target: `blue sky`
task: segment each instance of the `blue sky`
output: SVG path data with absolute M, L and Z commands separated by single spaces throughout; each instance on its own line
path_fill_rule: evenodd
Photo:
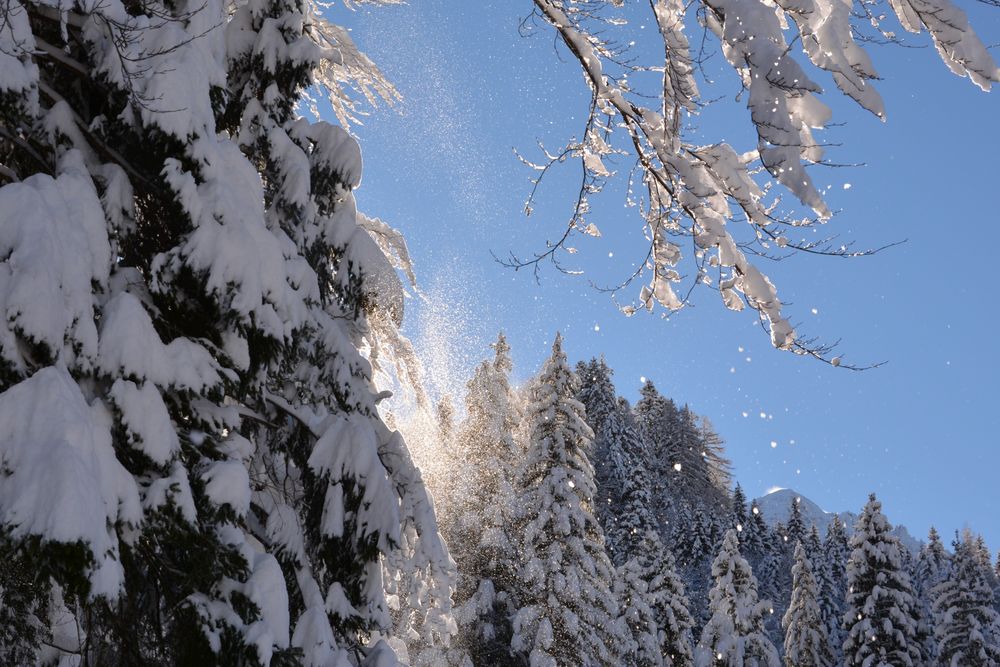
M 966 525 L 984 534 L 993 550 L 1000 548 L 1000 438 L 997 265 L 1000 235 L 994 196 L 999 186 L 1000 99 L 949 73 L 923 38 L 913 38 L 914 49 L 872 47 L 889 116 L 885 125 L 831 92 L 824 98 L 841 124 L 823 137 L 843 144 L 830 157 L 865 167 L 811 171 L 819 186 L 831 186 L 828 202 L 840 212 L 829 230 L 868 248 L 907 238 L 907 243 L 866 259 L 797 257 L 766 268 L 802 333 L 843 340 L 840 351 L 854 363 L 888 361 L 880 369 L 855 373 L 773 350 L 750 314 L 729 313 L 712 290 L 695 291 L 695 305 L 667 321 L 655 314 L 623 317 L 609 297 L 590 288 L 621 281 L 644 250 L 636 211 L 624 207 L 622 186 L 610 186 L 596 203 L 591 217 L 605 236 L 577 240 L 579 277 L 544 268 L 540 279 L 499 266 L 490 253 L 527 255 L 558 234 L 568 212 L 579 171 L 569 164 L 553 175 L 530 219 L 521 211 L 533 174 L 517 161 L 512 149 L 537 157 L 536 140 L 555 148 L 580 131 L 588 97 L 577 67 L 544 29 L 528 39 L 518 35 L 518 20 L 531 9 L 528 0 L 487 4 L 462 0 L 420 0 L 407 5 L 337 15 L 405 97 L 397 109 L 376 108 L 358 129 L 366 162 L 359 207 L 401 229 L 407 237 L 425 300 L 410 300 L 405 330 L 424 357 L 432 390 L 461 394 L 466 374 L 501 327 L 512 343 L 518 379 L 536 371 L 557 329 L 563 331 L 571 361 L 603 353 L 614 370 L 618 391 L 633 400 L 645 375 L 664 392 L 710 418 L 726 441 L 736 477 L 753 496 L 775 486 L 795 488 L 828 510 L 859 510 L 871 490 L 879 495 L 890 518 L 922 537 L 932 523 L 946 536 Z M 735 83 L 721 76 L 714 94 L 727 96 L 699 120 L 707 141 L 724 137 L 742 151 L 753 147 Z M 987 44 L 1000 42 L 997 13 L 965 3 Z

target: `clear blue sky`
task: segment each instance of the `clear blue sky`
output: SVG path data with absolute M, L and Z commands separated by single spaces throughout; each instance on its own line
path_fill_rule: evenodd
M 579 131 L 588 98 L 577 68 L 546 30 L 528 39 L 518 36 L 518 20 L 531 9 L 528 0 L 482 3 L 465 0 L 420 0 L 404 6 L 339 13 L 333 19 L 349 24 L 357 41 L 393 80 L 406 100 L 396 109 L 377 108 L 359 129 L 366 166 L 358 207 L 399 227 L 408 239 L 426 301 L 410 300 L 405 329 L 425 358 L 433 391 L 462 393 L 468 367 L 488 353 L 487 344 L 501 327 L 510 337 L 519 379 L 536 371 L 557 329 L 564 333 L 571 361 L 604 353 L 614 370 L 618 391 L 634 401 L 642 375 L 653 379 L 664 393 L 710 417 L 727 442 L 736 477 L 753 496 L 773 486 L 793 487 L 828 510 L 859 510 L 871 490 L 879 494 L 889 517 L 922 537 L 932 523 L 946 536 L 965 525 L 984 533 L 992 549 L 1000 548 L 1000 437 L 997 262 L 1000 240 L 997 210 L 1000 91 L 988 95 L 947 71 L 932 48 L 871 47 L 889 113 L 886 125 L 831 94 L 825 98 L 841 126 L 823 136 L 844 143 L 831 158 L 868 166 L 811 172 L 820 185 L 831 185 L 829 203 L 840 212 L 829 230 L 869 248 L 905 238 L 909 242 L 868 259 L 801 257 L 766 267 L 803 333 L 843 339 L 841 351 L 854 363 L 888 360 L 883 368 L 857 374 L 773 350 L 751 315 L 728 313 L 712 290 L 696 291 L 695 306 L 666 321 L 655 315 L 622 316 L 608 297 L 589 286 L 618 282 L 642 252 L 639 220 L 623 203 L 621 189 L 609 188 L 592 215 L 605 237 L 577 241 L 582 277 L 567 277 L 547 267 L 538 286 L 528 272 L 502 268 L 489 253 L 529 253 L 557 235 L 566 217 L 579 169 L 569 165 L 546 186 L 535 214 L 526 219 L 521 211 L 532 173 L 516 160 L 512 148 L 533 157 L 536 139 L 555 147 Z M 703 118 L 707 138 L 731 125 L 726 137 L 741 151 L 753 148 L 742 106 L 731 102 L 738 89 L 722 80 L 720 108 Z M 1000 42 L 998 13 L 964 2 L 988 43 Z

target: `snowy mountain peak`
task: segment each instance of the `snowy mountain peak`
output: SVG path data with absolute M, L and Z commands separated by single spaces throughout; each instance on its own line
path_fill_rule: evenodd
M 792 502 L 797 500 L 804 524 L 808 528 L 815 524 L 821 536 L 825 536 L 828 526 L 838 517 L 845 522 L 848 535 L 852 535 L 858 516 L 854 512 L 827 513 L 815 502 L 793 489 L 776 487 L 771 489 L 764 495 L 755 499 L 766 523 L 772 527 L 778 523 L 788 523 Z M 911 552 L 918 553 L 922 544 L 908 532 L 905 526 L 896 525 L 892 532 Z

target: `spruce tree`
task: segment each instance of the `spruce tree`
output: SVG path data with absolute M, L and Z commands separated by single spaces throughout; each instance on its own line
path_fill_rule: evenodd
M 578 363 L 576 373 L 581 382 L 577 396 L 585 408 L 588 422 L 595 434 L 593 457 L 596 487 L 595 514 L 605 533 L 609 554 L 616 565 L 623 565 L 629 558 L 626 542 L 634 535 L 637 540 L 651 527 L 656 528 L 656 522 L 652 516 L 651 482 L 647 465 L 647 455 L 641 430 L 626 401 L 617 397 L 611 378 L 612 372 L 603 359 Z
M 459 571 L 459 584 L 455 595 L 456 617 L 460 624 L 461 647 L 470 655 L 475 664 L 503 665 L 510 660 L 509 650 L 511 633 L 509 617 L 513 606 L 509 591 L 515 572 L 512 556 L 519 548 L 518 536 L 512 534 L 512 506 L 516 471 L 520 463 L 520 448 L 514 439 L 513 431 L 519 418 L 508 378 L 512 367 L 509 347 L 502 332 L 493 344 L 494 358 L 479 365 L 469 383 L 465 404 L 467 415 L 458 434 L 456 448 L 464 464 L 453 471 L 461 481 L 454 500 L 457 512 L 446 533 Z
M 723 496 L 732 484 L 732 462 L 725 455 L 725 442 L 715 429 L 710 419 L 702 415 L 699 419 L 699 435 L 701 443 L 703 456 L 708 467 L 709 479 L 712 489 L 716 492 L 720 492 Z
M 519 480 L 516 502 L 523 563 L 513 588 L 520 607 L 514 616 L 513 650 L 536 665 L 620 665 L 620 652 L 624 643 L 624 629 L 620 626 L 618 605 L 611 592 L 614 570 L 606 552 L 603 533 L 591 510 L 594 492 L 593 469 L 586 454 L 594 435 L 586 423 L 583 405 L 575 399 L 578 380 L 567 364 L 560 334 L 556 337 L 551 354 L 534 386 L 527 412 L 531 433 L 526 459 Z
M 742 489 L 741 485 L 737 482 L 733 492 L 731 504 L 732 509 L 730 523 L 732 528 L 737 528 L 738 534 L 742 545 L 745 538 L 745 532 L 748 527 L 748 511 L 746 495 Z
M 934 614 L 936 619 L 935 636 L 938 646 L 938 663 L 954 667 L 995 667 L 1000 664 L 1000 615 L 993 607 L 993 595 L 983 571 L 978 547 L 970 531 L 966 530 L 953 544 L 954 552 L 951 569 L 946 578 L 932 589 Z
M 757 501 L 752 500 L 746 522 L 740 535 L 743 548 L 750 563 L 756 567 L 765 556 L 770 542 L 770 531 L 758 506 Z
M 633 558 L 617 568 L 613 594 L 620 602 L 622 615 L 628 630 L 622 656 L 624 663 L 638 667 L 660 667 L 663 663 L 662 656 L 658 642 L 658 631 L 653 611 L 650 605 L 649 586 L 645 573 L 637 558 Z
M 938 654 L 934 630 L 933 604 L 934 600 L 933 588 L 949 577 L 951 566 L 951 557 L 945 548 L 936 529 L 932 526 L 929 531 L 928 542 L 922 546 L 914 567 L 914 588 L 918 603 L 921 626 L 920 631 L 923 638 L 923 654 L 929 659 L 936 659 Z
M 585 407 L 588 422 L 595 434 L 598 446 L 600 442 L 600 434 L 609 415 L 617 409 L 616 391 L 611 378 L 614 373 L 603 358 L 593 358 L 587 362 L 582 361 L 577 364 L 576 373 L 580 381 L 580 388 L 577 394 L 577 398 Z
M 806 540 L 808 527 L 805 524 L 801 512 L 800 504 L 801 498 L 797 496 L 792 499 L 790 505 L 789 518 L 785 528 L 785 543 L 788 550 L 792 552 L 797 544 Z
M 669 520 L 673 518 L 670 514 L 678 506 L 679 496 L 678 475 L 684 469 L 679 454 L 678 434 L 680 427 L 679 411 L 672 400 L 661 395 L 651 380 L 647 379 L 640 391 L 641 397 L 634 407 L 639 424 L 646 439 L 649 456 L 649 469 L 653 484 L 654 511 Z
M 357 212 L 353 192 L 361 177 L 360 147 L 344 128 L 296 117 L 294 109 L 308 86 L 336 87 L 336 79 L 389 89 L 370 63 L 348 72 L 342 57 L 358 52 L 347 36 L 297 0 L 123 3 L 111 0 L 62 8 L 31 2 L 6 8 L 0 105 L 6 185 L 0 188 L 4 320 L 0 328 L 0 459 L 0 548 L 10 555 L 0 576 L 6 619 L 19 637 L 9 659 L 23 664 L 77 659 L 85 664 L 353 664 L 392 655 L 375 637 L 389 632 L 382 563 L 407 551 L 431 585 L 421 629 L 446 642 L 450 617 L 446 552 L 427 493 L 401 439 L 378 416 L 373 366 L 361 352 L 399 334 L 402 288 L 385 253 Z
M 825 559 L 836 596 L 834 600 L 838 611 L 836 625 L 839 629 L 844 605 L 844 598 L 847 589 L 846 568 L 851 552 L 845 523 L 838 515 L 827 527 L 827 532 L 823 543 Z
M 839 629 L 842 612 L 840 603 L 843 597 L 843 593 L 834 577 L 832 569 L 827 559 L 825 546 L 819 535 L 819 531 L 815 524 L 811 528 L 805 547 L 806 555 L 812 567 L 812 572 L 817 584 L 817 600 L 830 654 L 834 664 L 841 664 L 840 646 L 841 642 Z
M 695 664 L 701 667 L 777 667 L 780 663 L 777 651 L 765 632 L 764 616 L 769 613 L 770 605 L 767 601 L 759 601 L 757 595 L 757 583 L 748 563 L 740 554 L 736 530 L 726 531 L 720 550 L 712 565 L 714 584 L 709 596 L 711 617 L 703 630 L 695 651 Z
M 915 600 L 910 580 L 903 564 L 902 547 L 892 532 L 892 527 L 881 511 L 881 504 L 872 493 L 861 514 L 849 543 L 852 550 L 846 567 L 847 587 L 843 625 L 845 639 L 843 646 L 845 665 L 917 665 L 921 663 L 921 655 L 917 641 L 917 630 L 914 614 Z
M 792 574 L 793 579 L 791 601 L 782 621 L 785 630 L 784 649 L 784 661 L 787 667 L 832 667 L 834 659 L 819 603 L 821 590 L 813 573 L 813 567 L 801 542 L 796 544 Z
M 614 563 L 621 565 L 633 556 L 638 545 L 649 531 L 658 531 L 659 523 L 653 512 L 652 484 L 645 462 L 645 449 L 641 434 L 627 403 L 621 398 L 616 409 L 605 419 L 603 436 L 613 466 L 605 483 L 614 487 L 601 496 L 617 498 L 615 502 L 604 508 L 604 523 L 609 553 Z M 599 510 L 597 517 L 603 516 Z
M 684 590 L 684 584 L 676 572 L 672 555 L 665 547 L 655 531 L 650 530 L 635 539 L 630 560 L 619 568 L 619 587 L 623 612 L 632 634 L 632 649 L 625 657 L 626 664 L 661 665 L 668 667 L 690 666 L 693 660 L 692 637 L 693 622 Z

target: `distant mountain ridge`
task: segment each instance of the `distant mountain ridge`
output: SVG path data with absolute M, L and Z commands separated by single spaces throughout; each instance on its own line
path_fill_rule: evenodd
M 847 535 L 852 535 L 858 515 L 850 511 L 836 512 L 826 512 L 816 503 L 794 489 L 778 489 L 755 499 L 766 523 L 772 527 L 779 522 L 786 524 L 789 518 L 791 503 L 798 496 L 801 514 L 808 530 L 814 523 L 822 536 L 825 536 L 827 529 L 831 522 L 838 518 L 846 524 Z M 922 542 L 911 535 L 905 526 L 895 524 L 892 532 L 914 555 L 919 552 Z

